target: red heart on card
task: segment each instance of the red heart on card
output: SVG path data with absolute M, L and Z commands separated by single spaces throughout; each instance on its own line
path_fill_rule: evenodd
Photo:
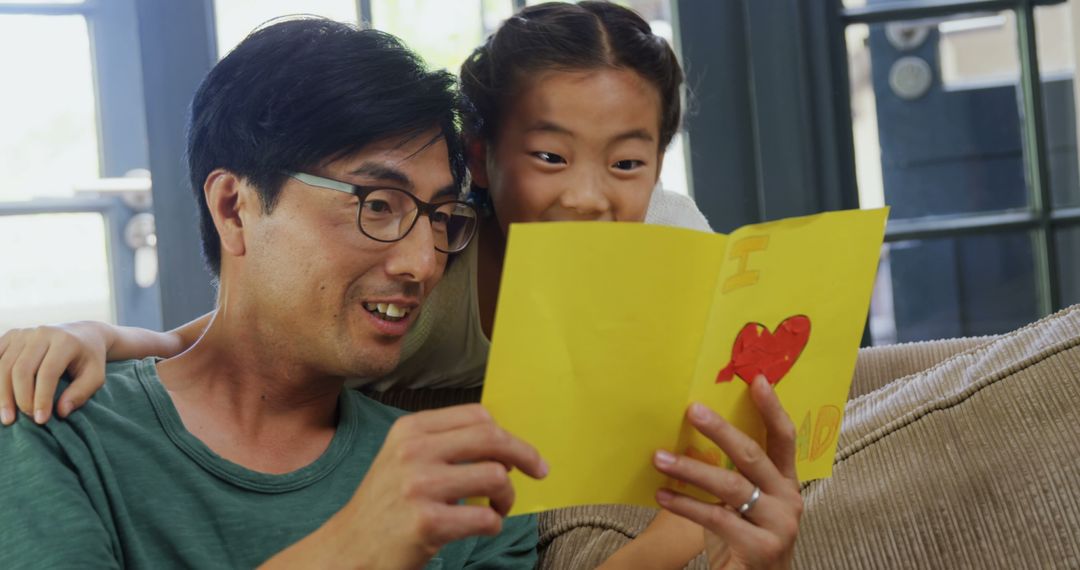
M 716 383 L 729 382 L 737 375 L 749 385 L 757 375 L 764 375 L 771 385 L 776 385 L 792 368 L 808 342 L 811 330 L 811 322 L 808 316 L 799 315 L 786 319 L 777 326 L 775 332 L 771 332 L 761 323 L 749 323 L 744 326 L 736 338 L 733 348 L 731 360 L 725 368 L 718 373 Z

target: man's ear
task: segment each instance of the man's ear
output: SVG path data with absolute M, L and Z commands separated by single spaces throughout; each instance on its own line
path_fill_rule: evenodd
M 204 194 L 208 208 L 219 236 L 223 255 L 242 256 L 246 251 L 244 231 L 244 218 L 250 214 L 244 210 L 251 208 L 252 193 L 242 179 L 233 173 L 222 169 L 212 171 L 204 184 Z
M 487 142 L 478 137 L 473 138 L 469 138 L 466 142 L 467 165 L 470 172 L 472 183 L 481 188 L 489 188 L 489 179 L 487 171 L 487 157 L 488 147 Z

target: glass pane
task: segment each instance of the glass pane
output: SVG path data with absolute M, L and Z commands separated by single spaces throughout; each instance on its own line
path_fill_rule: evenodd
M 650 25 L 654 33 L 663 37 L 674 46 L 671 7 L 671 0 L 616 0 L 615 3 L 631 8 L 641 15 Z
M 1019 52 L 1014 47 L 1018 41 L 1016 17 L 1013 12 L 1003 12 L 998 14 L 980 15 L 942 21 L 936 26 L 941 36 L 942 81 L 948 86 L 961 86 L 975 83 L 1016 82 L 1020 75 Z M 1071 35 L 1069 21 L 1069 5 L 1061 5 L 1036 9 L 1037 48 L 1040 70 L 1044 78 L 1070 74 L 1072 66 L 1069 46 L 1064 43 Z
M 1080 186 L 1077 179 L 1076 118 L 1074 110 L 1074 86 L 1072 81 L 1075 55 L 1070 19 L 1077 8 L 1068 4 L 1036 8 L 1036 41 L 1040 72 L 1043 83 L 1047 146 L 1050 171 L 1050 183 L 1054 205 L 1058 207 L 1080 205 Z M 942 23 L 937 26 L 941 34 L 942 81 L 946 88 L 962 89 L 983 85 L 1015 84 L 1020 78 L 1019 52 L 1011 47 L 1017 42 L 1016 19 L 1012 12 Z
M 885 245 L 871 307 L 871 328 L 874 344 L 884 344 L 1004 333 L 1034 321 L 1040 316 L 1037 301 L 1037 282 L 1034 263 L 1034 243 L 1027 232 L 1010 232 L 998 234 L 897 242 Z
M 482 35 L 485 39 L 498 28 L 504 20 L 510 17 L 513 13 L 513 2 L 505 0 L 482 0 L 482 8 L 483 12 L 482 21 L 483 30 Z
M 372 27 L 397 35 L 432 67 L 446 69 L 456 74 L 462 62 L 484 38 L 484 14 L 482 0 L 372 0 Z
M 893 219 L 1025 209 L 1028 204 L 1017 81 L 1015 77 L 990 82 L 964 70 L 985 69 L 1004 54 L 1016 55 L 1015 29 L 1001 26 L 999 18 L 1012 18 L 1008 13 L 971 15 L 942 20 L 849 26 L 847 33 L 856 160 L 861 202 L 865 206 L 891 205 Z M 959 36 L 983 33 L 983 27 L 993 24 L 994 35 L 969 50 Z M 952 73 L 952 84 L 945 82 L 945 75 Z
M 1062 307 L 1080 304 L 1080 226 L 1073 226 L 1058 230 L 1056 237 L 1057 256 L 1061 304 Z
M 114 322 L 104 221 L 99 214 L 51 214 L 44 215 L 0 217 L 0 257 L 6 266 L 18 270 L 0 271 L 0 330 L 45 323 L 87 319 Z
M 98 178 L 100 171 L 94 83 L 92 73 L 87 25 L 82 16 L 0 16 L 0 77 L 5 78 L 0 93 L 0 183 L 0 201 L 25 200 L 37 197 L 71 196 L 74 185 Z
M 60 4 L 80 4 L 84 2 L 84 0 L 0 0 L 0 5 L 5 4 L 28 4 L 37 5 Z
M 1075 105 L 1080 88 L 1075 81 L 1075 62 L 1080 45 L 1076 43 L 1072 25 L 1080 25 L 1080 3 L 1074 1 L 1070 3 L 1036 8 L 1039 61 L 1043 80 L 1046 123 L 1046 134 L 1050 174 L 1050 185 L 1054 207 L 1080 207 L 1080 176 L 1078 168 L 1078 149 L 1076 136 L 1078 123 Z
M 301 14 L 316 15 L 340 21 L 355 23 L 359 21 L 356 0 L 215 0 L 214 4 L 219 58 L 224 56 L 230 51 L 252 31 L 268 21 L 284 16 Z

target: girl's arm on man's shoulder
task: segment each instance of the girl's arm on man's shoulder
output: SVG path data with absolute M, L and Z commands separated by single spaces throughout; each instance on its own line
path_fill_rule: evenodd
M 16 408 L 43 425 L 51 416 L 56 389 L 61 376 L 67 373 L 72 381 L 56 403 L 57 414 L 63 418 L 82 405 L 104 385 L 106 362 L 158 356 L 168 358 L 185 351 L 203 334 L 214 315 L 209 313 L 172 331 L 158 332 L 134 327 L 116 326 L 101 322 L 87 321 L 11 330 L 0 337 L 0 424 L 7 426 L 15 422 Z

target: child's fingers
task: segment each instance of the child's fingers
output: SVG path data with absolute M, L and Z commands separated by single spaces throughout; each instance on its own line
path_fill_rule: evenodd
M 74 356 L 74 350 L 70 347 L 64 347 L 60 342 L 51 346 L 44 356 L 35 374 L 34 399 L 35 414 L 43 413 L 46 420 L 51 413 L 57 386 L 61 377 L 66 371 Z
M 797 480 L 796 467 L 796 427 L 781 404 L 773 388 L 764 377 L 759 375 L 754 380 L 751 386 L 751 398 L 759 411 L 766 427 L 767 433 L 766 452 L 781 473 L 792 480 Z
M 10 368 L 14 361 L 13 350 L 6 350 L 10 344 L 10 333 L 0 337 L 0 374 L 0 424 L 6 426 L 10 425 L 14 422 L 16 417 L 14 395 L 10 375 Z
M 48 416 L 34 409 L 34 384 L 37 371 L 49 345 L 32 342 L 27 342 L 22 348 L 11 369 L 11 383 L 13 388 L 16 404 L 23 413 L 33 417 L 37 423 L 42 424 Z
M 60 417 L 67 418 L 70 413 L 85 404 L 93 394 L 97 392 L 105 383 L 105 362 L 96 362 L 87 365 L 75 371 L 72 383 L 62 393 L 57 406 L 57 412 Z
M 8 426 L 15 422 L 16 417 L 13 393 L 10 382 L 4 382 L 0 381 L 0 425 Z

